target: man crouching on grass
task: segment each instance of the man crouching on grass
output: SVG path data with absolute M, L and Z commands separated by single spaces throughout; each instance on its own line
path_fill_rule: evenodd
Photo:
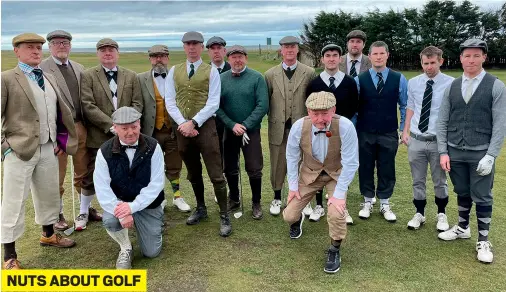
M 302 225 L 304 218 L 303 209 L 313 198 L 317 191 L 325 187 L 332 196 L 328 201 L 328 211 L 327 218 L 331 240 L 331 245 L 328 251 L 328 256 L 324 271 L 328 273 L 336 273 L 340 268 L 340 245 L 346 235 L 347 229 L 345 212 L 346 208 L 346 192 L 359 166 L 358 153 L 358 141 L 355 129 L 351 121 L 335 114 L 336 101 L 334 95 L 328 92 L 317 92 L 311 94 L 306 101 L 306 105 L 309 116 L 302 118 L 295 122 L 290 131 L 287 143 L 286 153 L 289 189 L 288 204 L 283 213 L 284 219 L 290 226 L 290 237 L 297 240 L 302 234 Z M 299 163 L 302 155 L 302 161 L 299 174 Z
M 163 155 L 160 147 L 155 139 L 140 133 L 140 120 L 141 114 L 131 107 L 121 107 L 112 114 L 113 128 L 118 135 L 103 143 L 98 152 L 95 165 L 94 180 L 98 200 L 104 211 L 103 218 L 103 224 L 110 236 L 119 244 L 121 249 L 116 264 L 116 269 L 130 269 L 133 256 L 132 248 L 127 230 L 135 225 L 141 250 L 144 256 L 151 258 L 158 256 L 161 250 L 162 240 L 163 209 L 161 204 L 164 199 L 164 164 Z

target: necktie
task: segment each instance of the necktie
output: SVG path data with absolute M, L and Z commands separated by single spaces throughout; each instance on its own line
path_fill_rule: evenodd
M 357 75 L 356 68 L 355 66 L 358 61 L 359 60 L 353 60 L 351 61 L 352 65 L 350 69 L 350 74 L 348 74 L 352 77 L 356 77 Z
M 384 83 L 382 74 L 383 73 L 379 72 L 378 71 L 377 76 L 379 80 L 377 84 L 377 87 L 376 87 L 378 95 L 379 93 L 380 95 L 384 87 Z
M 294 73 L 294 69 L 293 71 L 290 67 L 286 67 L 288 68 L 284 70 L 285 74 L 290 81 Z
M 422 132 L 420 133 L 425 133 L 428 129 L 430 117 L 431 104 L 433 92 L 433 88 L 432 87 L 434 83 L 433 79 L 429 79 L 426 83 L 426 87 L 424 93 L 424 97 L 423 97 L 421 113 L 420 117 L 420 121 L 418 125 L 418 129 Z
M 221 74 L 223 69 L 221 68 L 217 68 L 218 72 Z
M 235 77 L 240 77 L 241 75 L 241 73 L 238 73 L 232 72 L 232 76 Z
M 117 71 L 113 71 L 111 70 L 106 72 L 107 73 L 106 75 L 108 80 L 114 107 L 116 111 L 117 107 L 117 85 L 116 81 L 117 77 Z
M 189 79 L 191 79 L 191 78 L 194 74 L 195 73 L 194 68 L 194 64 L 192 64 L 194 63 L 190 64 L 190 69 L 191 69 L 189 73 Z
M 123 150 L 130 149 L 137 149 L 138 147 L 138 145 L 121 145 L 121 149 Z
M 36 77 L 38 85 L 44 92 L 45 88 L 43 74 L 43 73 L 41 69 L 33 69 L 33 71 L 32 71 Z
M 329 82 L 329 88 L 333 91 L 337 90 L 336 89 L 336 87 L 334 83 L 335 79 L 334 77 L 330 77 L 329 80 L 330 84 Z
M 164 80 L 166 77 L 167 73 L 163 72 L 165 73 L 156 73 L 155 71 L 154 76 L 155 78 L 159 76 L 161 76 Z
M 466 88 L 465 97 L 464 95 L 464 100 L 466 103 L 466 105 L 469 101 L 473 93 L 473 86 L 476 79 L 473 78 L 473 79 L 468 80 L 468 84 Z

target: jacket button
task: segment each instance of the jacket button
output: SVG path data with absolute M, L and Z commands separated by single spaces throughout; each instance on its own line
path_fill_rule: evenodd
M 37 135 L 36 133 L 35 137 L 39 137 L 38 133 Z
M 36 122 L 39 122 L 39 119 L 36 119 Z

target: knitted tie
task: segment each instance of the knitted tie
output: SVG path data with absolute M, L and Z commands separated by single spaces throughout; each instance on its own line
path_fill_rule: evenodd
M 351 61 L 352 65 L 350 69 L 350 76 L 352 77 L 356 77 L 357 75 L 356 68 L 355 66 L 358 61 L 359 60 L 353 60 Z
M 380 95 L 384 87 L 384 83 L 382 74 L 383 73 L 379 72 L 378 71 L 377 76 L 379 80 L 377 84 L 377 87 L 376 87 L 378 95 L 379 93 Z
M 432 87 L 434 83 L 433 79 L 429 79 L 426 83 L 426 88 L 424 92 L 424 97 L 422 102 L 422 106 L 420 118 L 420 121 L 418 125 L 418 129 L 422 132 L 420 133 L 425 133 L 428 129 L 430 116 L 431 104 L 433 92 L 433 88 Z
M 191 69 L 189 73 L 189 79 L 193 78 L 192 77 L 195 73 L 194 68 L 194 64 L 192 64 L 194 63 L 190 64 L 190 69 Z
M 334 83 L 335 79 L 334 77 L 330 77 L 329 79 L 330 85 L 329 83 L 329 88 L 333 91 L 337 90 L 336 89 L 336 87 Z
M 45 87 L 44 82 L 43 73 L 41 69 L 33 69 L 33 71 L 32 71 L 36 77 L 37 81 L 38 84 L 40 88 L 44 91 L 45 91 Z
M 106 75 L 108 80 L 114 107 L 116 111 L 117 107 L 117 85 L 116 81 L 117 77 L 117 71 L 111 71 L 113 70 L 105 72 L 107 73 Z

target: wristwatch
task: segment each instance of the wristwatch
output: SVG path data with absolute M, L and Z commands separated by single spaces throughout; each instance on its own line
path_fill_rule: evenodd
M 191 121 L 196 129 L 197 127 L 198 129 L 198 123 L 193 119 L 191 119 Z

